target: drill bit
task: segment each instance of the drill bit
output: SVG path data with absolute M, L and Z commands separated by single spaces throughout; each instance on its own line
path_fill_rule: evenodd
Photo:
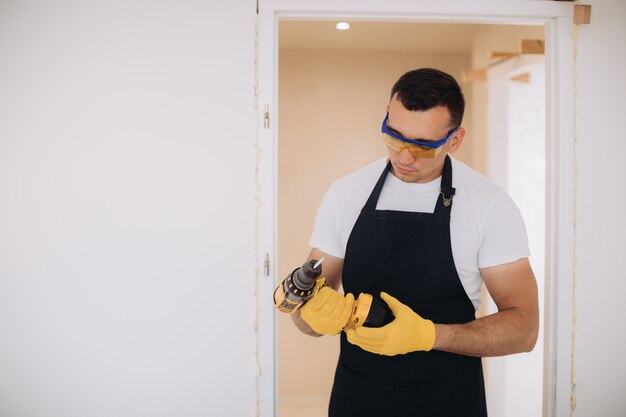
M 323 256 L 313 265 L 313 269 L 317 269 L 322 263 L 325 258 Z

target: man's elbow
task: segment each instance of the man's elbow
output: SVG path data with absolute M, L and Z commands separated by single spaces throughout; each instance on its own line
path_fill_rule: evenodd
M 531 337 L 527 337 L 523 345 L 522 352 L 528 353 L 532 351 L 536 345 L 537 339 L 537 335 L 535 335 Z
M 538 323 L 534 323 L 534 324 L 530 326 L 525 333 L 521 345 L 521 352 L 525 352 L 527 353 L 532 351 L 536 345 L 538 337 Z

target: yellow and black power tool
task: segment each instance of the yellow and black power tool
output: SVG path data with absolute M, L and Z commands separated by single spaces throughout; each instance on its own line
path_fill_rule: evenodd
M 274 293 L 274 300 L 276 308 L 280 311 L 286 313 L 292 313 L 296 311 L 312 298 L 319 289 L 325 285 L 325 279 L 321 277 L 323 257 L 319 260 L 309 260 L 300 267 L 291 272 L 276 289 Z M 393 315 L 386 304 L 381 300 L 362 292 L 354 303 L 353 312 L 345 328 L 355 328 L 360 326 L 371 327 L 381 327 L 393 320 Z

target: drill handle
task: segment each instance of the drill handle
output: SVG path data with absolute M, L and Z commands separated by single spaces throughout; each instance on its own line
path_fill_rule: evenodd
M 355 302 L 354 305 L 352 314 L 345 328 L 350 328 L 354 329 L 360 326 L 371 327 L 382 327 L 392 321 L 395 317 L 385 302 L 379 298 L 366 293 L 361 293 Z

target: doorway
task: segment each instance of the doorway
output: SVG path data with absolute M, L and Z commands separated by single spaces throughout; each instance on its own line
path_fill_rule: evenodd
M 279 20 L 278 209 L 278 270 L 286 273 L 302 263 L 309 250 L 307 243 L 313 226 L 317 206 L 333 180 L 350 173 L 386 155 L 386 149 L 380 140 L 379 127 L 393 82 L 407 70 L 422 67 L 435 67 L 451 74 L 460 81 L 462 72 L 471 67 L 475 50 L 488 50 L 491 37 L 483 35 L 498 33 L 491 47 L 514 49 L 522 38 L 543 38 L 543 27 L 437 23 L 352 21 L 349 31 L 337 31 L 334 21 Z M 338 350 L 338 337 L 314 338 L 301 334 L 286 315 L 278 315 L 278 413 L 281 417 L 326 416 Z M 462 148 L 454 157 L 482 172 L 488 172 L 490 158 L 502 160 L 504 156 L 489 150 L 489 141 L 477 140 L 473 130 L 487 129 L 486 122 L 473 117 L 474 111 L 482 115 L 487 115 L 487 102 L 473 99 L 473 91 L 489 87 L 487 82 L 462 84 L 468 106 L 463 124 L 469 132 Z M 527 366 L 528 377 L 522 383 L 535 387 L 534 397 L 507 395 L 510 412 L 496 414 L 505 417 L 517 417 L 515 410 L 532 410 L 541 413 L 543 370 L 541 346 L 531 369 Z M 516 362 L 514 358 L 495 360 L 485 374 L 491 377 L 487 387 L 488 400 L 500 409 L 501 387 L 507 385 L 507 368 Z M 486 39 L 479 45 L 474 45 L 474 39 Z M 542 90 L 537 100 L 546 101 Z
M 573 135 L 571 124 L 573 96 L 570 88 L 573 79 L 571 34 L 573 9 L 570 5 L 544 1 L 536 2 L 498 2 L 491 4 L 469 4 L 447 1 L 435 3 L 394 1 L 384 4 L 367 4 L 346 0 L 340 4 L 324 2 L 311 4 L 286 5 L 277 0 L 264 0 L 259 2 L 259 85 L 258 93 L 259 123 L 259 222 L 258 246 L 259 274 L 258 358 L 260 370 L 258 377 L 260 416 L 276 415 L 276 383 L 272 370 L 276 361 L 275 345 L 276 341 L 275 325 L 271 294 L 280 277 L 275 272 L 277 246 L 276 193 L 278 157 L 276 123 L 277 101 L 277 25 L 279 18 L 327 19 L 331 17 L 353 17 L 362 21 L 369 16 L 370 20 L 479 22 L 484 23 L 531 23 L 545 25 L 548 52 L 546 56 L 547 94 L 547 148 L 548 226 L 547 272 L 546 349 L 544 396 L 544 414 L 563 416 L 569 415 L 569 393 L 571 372 L 567 360 L 571 353 L 571 324 L 569 317 L 571 311 L 572 231 L 572 165 Z M 557 355 L 567 359 L 557 362 Z

